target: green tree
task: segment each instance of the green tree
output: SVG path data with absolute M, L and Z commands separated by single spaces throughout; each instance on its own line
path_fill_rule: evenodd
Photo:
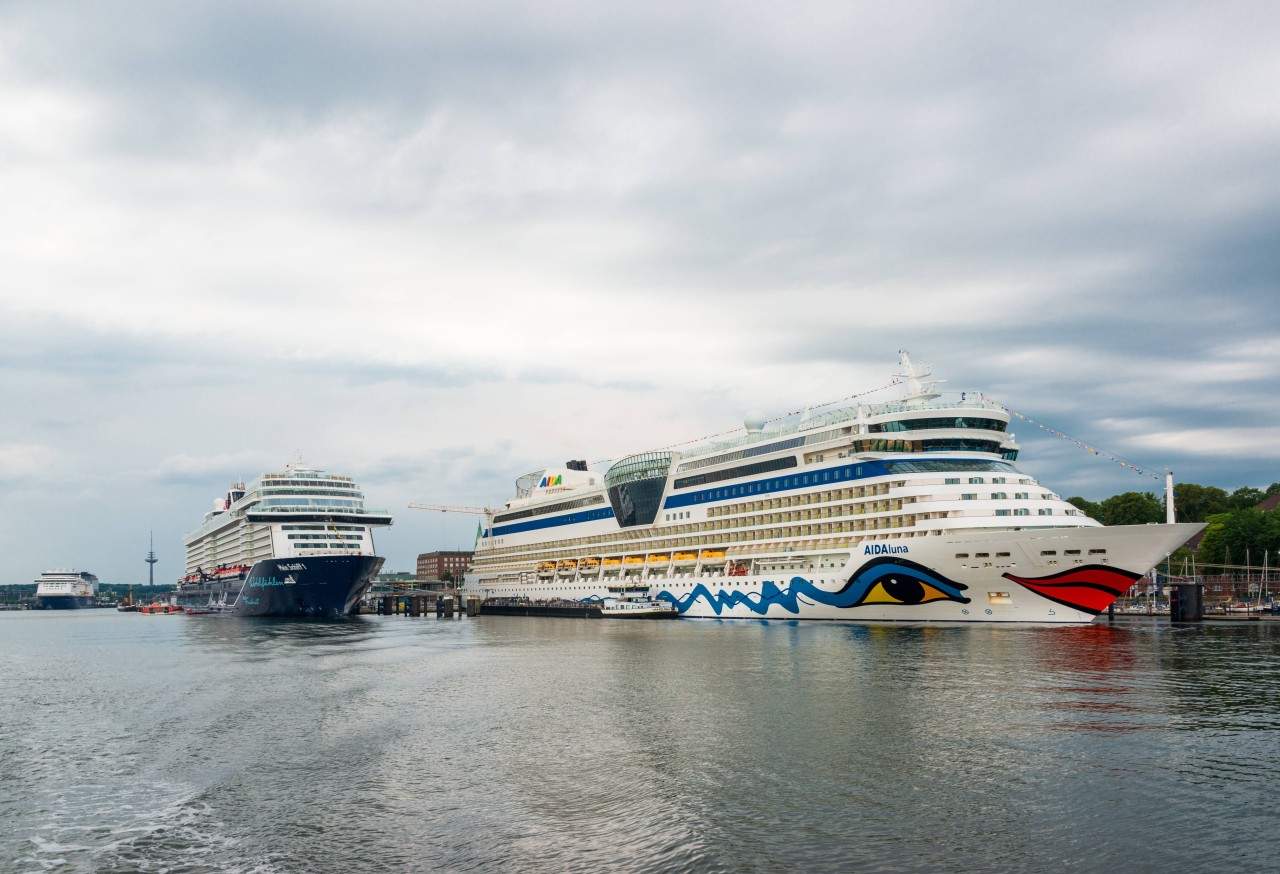
M 1231 509 L 1227 492 L 1220 488 L 1189 483 L 1175 485 L 1175 505 L 1178 521 L 1187 522 L 1203 522 L 1211 515 L 1227 512 Z
M 1237 489 L 1231 493 L 1229 501 L 1230 509 L 1236 510 L 1256 507 L 1266 496 L 1263 492 L 1256 488 L 1246 486 Z
M 1272 483 L 1265 491 L 1265 496 L 1270 497 L 1279 493 L 1280 493 L 1280 483 Z
M 1080 496 L 1066 497 L 1066 501 L 1080 510 L 1087 516 L 1095 520 L 1100 520 L 1102 516 L 1102 508 L 1100 504 L 1086 499 Z
M 1202 564 L 1228 563 L 1236 565 L 1252 564 L 1260 567 L 1264 560 L 1275 561 L 1280 557 L 1280 511 L 1265 511 L 1252 507 L 1211 516 L 1198 553 Z
M 1163 502 L 1152 493 L 1128 492 L 1108 498 L 1101 503 L 1102 516 L 1099 520 L 1106 526 L 1123 525 L 1134 525 L 1163 522 L 1165 517 Z

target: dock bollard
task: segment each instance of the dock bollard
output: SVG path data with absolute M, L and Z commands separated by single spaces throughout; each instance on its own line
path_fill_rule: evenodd
M 381 606 L 379 612 L 384 615 L 392 615 L 394 612 L 394 597 L 389 595 L 383 597 L 381 600 Z

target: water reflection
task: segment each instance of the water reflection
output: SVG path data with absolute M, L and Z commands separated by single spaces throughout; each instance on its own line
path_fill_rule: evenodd
M 381 869 L 712 871 L 767 870 L 1021 870 L 1112 865 L 1149 869 L 1261 870 L 1272 855 L 1265 835 L 1279 812 L 1268 782 L 1280 762 L 1280 728 L 1273 703 L 1280 695 L 1280 638 L 1268 623 L 1171 627 L 1157 621 L 1056 628 L 728 621 L 641 623 L 497 617 L 453 621 L 364 616 L 336 622 L 118 616 L 73 620 L 55 640 L 48 623 L 6 624 L 0 643 L 9 686 L 0 702 L 1 812 L 11 837 L 0 837 L 0 866 L 21 858 L 20 870 L 47 867 L 61 853 L 82 870 L 263 870 L 321 872 Z M 1167 838 L 1195 830 L 1192 844 Z
M 185 616 L 172 620 L 181 622 L 183 636 L 190 644 L 218 649 L 228 649 L 236 653 L 260 655 L 298 648 L 313 650 L 318 647 L 352 645 L 368 641 L 377 633 L 377 624 L 371 617 L 355 616 L 333 619 L 298 619 L 207 615 L 203 616 Z

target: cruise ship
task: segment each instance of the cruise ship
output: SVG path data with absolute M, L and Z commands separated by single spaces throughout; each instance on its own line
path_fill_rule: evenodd
M 36 581 L 36 609 L 70 609 L 90 607 L 94 606 L 97 591 L 98 578 L 91 573 L 68 569 L 59 569 L 43 572 Z
M 763 416 L 750 416 L 736 438 L 632 455 L 596 471 L 580 460 L 519 477 L 515 496 L 500 508 L 487 510 L 463 591 L 482 598 L 605 600 L 619 590 L 668 602 L 684 617 L 715 618 L 1088 623 L 1203 525 L 1179 524 L 1104 527 L 1021 470 L 1008 410 L 977 393 L 941 394 L 928 367 L 915 365 L 903 351 L 888 402 L 849 404 L 768 427 Z
M 186 554 L 184 576 L 176 587 L 177 603 L 192 612 L 229 613 L 244 616 L 286 616 L 335 617 L 351 613 L 385 560 L 376 554 L 372 529 L 393 524 L 387 511 L 365 509 L 363 492 L 351 478 L 313 469 L 297 458 L 280 473 L 265 473 L 247 484 L 234 483 L 225 495 L 217 498 L 201 525 L 183 538 Z

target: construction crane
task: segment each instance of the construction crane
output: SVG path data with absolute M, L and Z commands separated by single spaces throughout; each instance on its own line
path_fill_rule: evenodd
M 428 504 L 411 503 L 407 506 L 412 509 L 419 509 L 443 512 L 451 512 L 476 515 L 488 515 L 495 511 L 490 508 L 483 508 L 459 506 L 432 505 Z

